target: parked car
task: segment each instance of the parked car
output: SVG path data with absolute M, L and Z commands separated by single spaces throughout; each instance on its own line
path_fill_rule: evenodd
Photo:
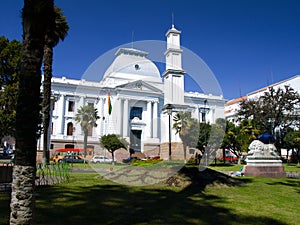
M 87 163 L 87 160 L 85 160 L 82 158 L 76 155 L 67 155 L 60 161 L 58 162 L 69 163 Z
M 93 156 L 93 157 L 90 162 L 93 163 L 112 163 L 113 160 L 105 156 Z
M 138 157 L 134 157 L 130 156 L 127 158 L 122 160 L 123 163 L 130 163 L 134 160 L 140 160 L 142 159 Z
M 148 159 L 153 160 L 159 160 L 160 158 L 160 156 L 148 156 L 147 160 Z
M 238 162 L 238 158 L 234 156 L 226 156 L 225 159 L 225 161 L 228 161 L 233 163 L 237 163 Z M 221 161 L 224 161 L 224 158 L 222 157 L 218 159 Z

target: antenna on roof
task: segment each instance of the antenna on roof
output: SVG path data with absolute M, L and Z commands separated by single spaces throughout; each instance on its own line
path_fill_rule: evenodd
M 239 88 L 239 94 L 241 98 L 242 96 L 242 91 L 240 83 L 240 81 L 238 82 Z
M 267 71 L 266 78 L 267 76 L 267 86 L 269 86 L 273 84 L 274 82 L 273 71 L 271 66 L 268 66 Z
M 132 37 L 131 48 L 133 49 L 134 35 L 134 30 L 132 30 Z
M 266 78 L 267 86 L 271 85 L 269 83 L 269 72 L 270 68 L 268 66 L 267 68 L 266 74 Z

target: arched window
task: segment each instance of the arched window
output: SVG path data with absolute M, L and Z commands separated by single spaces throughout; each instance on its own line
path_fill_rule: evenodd
M 73 134 L 73 123 L 71 122 L 70 121 L 67 125 L 67 134 L 68 136 L 72 136 Z

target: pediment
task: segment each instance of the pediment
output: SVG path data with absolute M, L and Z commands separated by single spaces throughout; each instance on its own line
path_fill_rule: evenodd
M 155 92 L 159 93 L 163 92 L 159 89 L 153 86 L 148 83 L 141 80 L 139 80 L 137 81 L 131 82 L 117 86 L 116 88 L 119 89 L 124 89 L 140 91 L 147 92 Z

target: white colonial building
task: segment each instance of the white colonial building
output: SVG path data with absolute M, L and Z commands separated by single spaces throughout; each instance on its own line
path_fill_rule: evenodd
M 131 48 L 120 48 L 115 54 L 115 58 L 104 74 L 101 82 L 69 79 L 65 77 L 52 79 L 52 90 L 55 99 L 52 116 L 51 149 L 70 147 L 83 148 L 83 133 L 79 124 L 75 122 L 74 118 L 79 108 L 85 105 L 90 104 L 97 108 L 100 119 L 97 122 L 98 126 L 89 131 L 88 144 L 95 152 L 104 151 L 100 148 L 99 139 L 104 134 L 115 133 L 127 139 L 133 150 L 143 152 L 147 155 L 159 155 L 163 158 L 168 158 L 163 146 L 170 142 L 169 133 L 170 129 L 169 119 L 179 111 L 190 111 L 195 119 L 204 122 L 214 123 L 217 118 L 224 118 L 224 100 L 222 95 L 218 96 L 211 94 L 184 91 L 185 84 L 184 80 L 185 72 L 182 63 L 182 50 L 180 46 L 180 31 L 173 27 L 166 32 L 167 44 L 165 53 L 166 63 L 166 71 L 161 75 L 157 66 L 147 58 L 147 52 Z M 171 143 L 181 143 L 181 141 L 175 130 L 171 129 Z M 109 114 L 109 99 L 113 108 Z

